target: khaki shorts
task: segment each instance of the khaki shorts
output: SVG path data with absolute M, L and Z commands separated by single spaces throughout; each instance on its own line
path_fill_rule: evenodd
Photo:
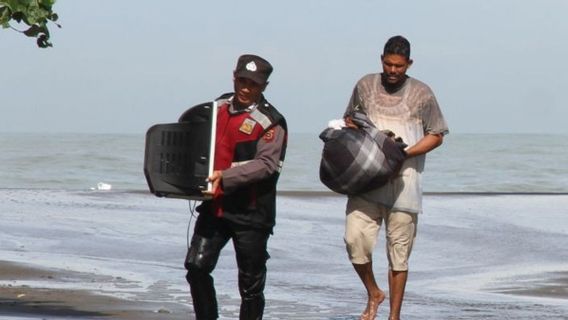
M 386 228 L 386 240 L 387 255 L 389 262 L 389 268 L 394 271 L 408 271 L 408 262 L 416 236 L 417 226 L 417 214 L 397 211 L 390 211 L 386 208 L 380 205 L 366 201 L 360 198 L 354 197 L 350 197 L 347 204 L 346 215 L 345 242 L 350 261 L 354 264 L 365 264 L 372 261 L 372 253 L 376 243 L 379 230 L 384 220 Z

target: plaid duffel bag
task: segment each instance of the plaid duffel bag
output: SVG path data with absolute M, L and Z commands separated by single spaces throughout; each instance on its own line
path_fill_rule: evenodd
M 407 145 L 399 138 L 395 138 L 392 132 L 378 130 L 362 111 L 355 111 L 350 115 L 353 123 L 359 128 L 344 127 L 340 129 L 326 128 L 319 136 L 324 143 L 319 174 L 321 182 L 333 191 L 341 194 L 356 195 L 382 186 L 392 177 L 398 173 L 406 157 L 404 149 Z

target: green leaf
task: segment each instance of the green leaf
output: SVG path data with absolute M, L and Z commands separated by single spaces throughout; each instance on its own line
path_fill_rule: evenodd
M 40 0 L 38 1 L 40 5 L 45 6 L 51 8 L 55 2 L 57 0 Z
M 54 22 L 60 18 L 57 14 L 52 11 L 52 7 L 57 0 L 0 0 L 0 25 L 4 28 L 11 27 L 11 22 L 22 23 L 29 27 L 24 31 L 20 31 L 13 27 L 13 29 L 24 34 L 29 37 L 33 37 L 37 38 L 37 45 L 42 48 L 51 47 L 52 45 L 49 41 L 49 30 L 47 25 L 49 21 L 53 22 L 58 28 L 62 27 L 58 24 Z
M 11 18 L 11 10 L 7 7 L 3 6 L 5 7 L 0 7 L 0 24 L 4 26 L 7 25 Z

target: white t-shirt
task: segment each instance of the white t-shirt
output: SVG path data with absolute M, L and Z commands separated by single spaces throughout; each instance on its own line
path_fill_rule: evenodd
M 389 94 L 382 85 L 380 72 L 366 75 L 358 81 L 354 90 L 346 111 L 346 115 L 354 108 L 358 107 L 363 110 L 380 130 L 391 130 L 397 137 L 401 137 L 408 146 L 412 146 L 427 134 L 448 134 L 448 127 L 434 95 L 431 89 L 424 83 L 413 78 L 408 78 L 403 86 L 397 91 Z M 422 212 L 422 191 L 421 174 L 424 169 L 426 155 L 421 155 L 406 160 L 398 175 L 385 185 L 379 188 L 357 196 L 369 201 L 381 204 L 393 210 L 417 213 Z

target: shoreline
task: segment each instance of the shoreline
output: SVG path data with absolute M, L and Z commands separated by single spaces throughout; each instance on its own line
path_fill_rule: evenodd
M 85 289 L 51 288 L 38 285 L 29 285 L 35 281 L 47 281 L 54 285 L 73 280 L 77 282 L 89 280 L 93 275 L 66 270 L 43 269 L 32 265 L 0 260 L 0 316 L 31 319 L 47 319 L 51 317 L 77 319 L 157 320 L 166 318 L 174 320 L 191 319 L 192 313 L 191 306 L 178 303 L 162 303 L 143 301 L 134 301 L 97 293 Z M 559 301 L 568 300 L 568 271 L 545 272 L 534 275 L 526 275 L 517 277 L 507 285 L 491 289 L 488 292 L 513 296 L 553 299 Z M 523 282 L 523 286 L 513 285 L 517 281 Z
M 42 286 L 38 283 L 30 286 L 29 281 L 46 281 L 53 284 L 60 284 L 75 279 L 75 281 L 89 281 L 91 274 L 81 274 L 72 271 L 43 269 L 35 266 L 0 260 L 0 317 L 8 316 L 44 319 L 51 317 L 62 317 L 74 319 L 158 320 L 165 318 L 175 320 L 187 319 L 191 312 L 191 306 L 177 303 L 161 303 L 129 300 L 96 293 L 88 290 L 60 288 L 51 288 Z
M 539 196 L 564 196 L 568 195 L 568 192 L 499 192 L 495 191 L 487 192 L 454 192 L 456 191 L 440 192 L 423 192 L 423 196 L 501 196 L 516 195 Z M 279 190 L 277 194 L 280 196 L 295 197 L 347 197 L 347 195 L 336 193 L 332 191 L 322 190 Z
M 544 272 L 534 275 L 527 275 L 515 277 L 514 279 L 507 279 L 510 285 L 500 286 L 494 289 L 490 290 L 491 292 L 519 296 L 541 298 L 550 298 L 555 299 L 568 300 L 568 271 L 557 271 L 553 272 Z M 514 285 L 515 282 L 519 282 L 523 284 L 523 286 Z
M 123 191 L 0 190 L 3 215 L 0 227 L 3 231 L 0 264 L 0 319 L 12 320 L 61 319 L 113 319 L 122 320 L 193 319 L 191 300 L 183 266 L 189 227 L 194 223 L 186 201 L 160 199 L 148 193 L 127 193 Z M 430 196 L 420 236 L 421 250 L 416 251 L 412 285 L 409 289 L 410 318 L 437 319 L 441 312 L 448 314 L 463 313 L 463 319 L 480 319 L 479 314 L 469 310 L 481 310 L 488 315 L 528 320 L 544 315 L 549 319 L 561 319 L 566 313 L 568 274 L 566 239 L 565 209 L 568 204 L 568 196 L 442 196 Z M 363 290 L 344 255 L 342 206 L 346 196 L 326 192 L 332 197 L 281 197 L 278 229 L 270 243 L 271 254 L 266 314 L 270 319 L 338 319 L 338 314 L 346 319 L 360 314 Z M 215 275 L 221 315 L 227 319 L 237 318 L 239 299 L 234 258 L 228 249 L 221 258 Z M 377 265 L 377 274 L 383 277 L 386 264 L 382 258 Z M 544 207 L 548 209 L 535 219 L 534 214 Z M 516 213 L 513 221 L 508 213 Z
M 422 196 L 506 196 L 510 195 L 549 196 L 564 196 L 568 195 L 568 192 L 551 192 L 529 191 L 524 192 L 514 191 L 424 191 Z M 154 196 L 148 189 L 126 189 L 114 188 L 110 190 L 77 189 L 42 188 L 36 188 L 0 187 L 0 191 L 62 191 L 75 193 L 82 193 L 105 194 L 103 193 L 118 194 L 122 193 L 131 194 L 139 194 L 143 195 Z M 296 197 L 346 197 L 347 195 L 337 193 L 330 190 L 277 190 L 277 196 Z M 169 197 L 158 197 L 156 198 L 169 199 L 179 199 L 181 198 Z

